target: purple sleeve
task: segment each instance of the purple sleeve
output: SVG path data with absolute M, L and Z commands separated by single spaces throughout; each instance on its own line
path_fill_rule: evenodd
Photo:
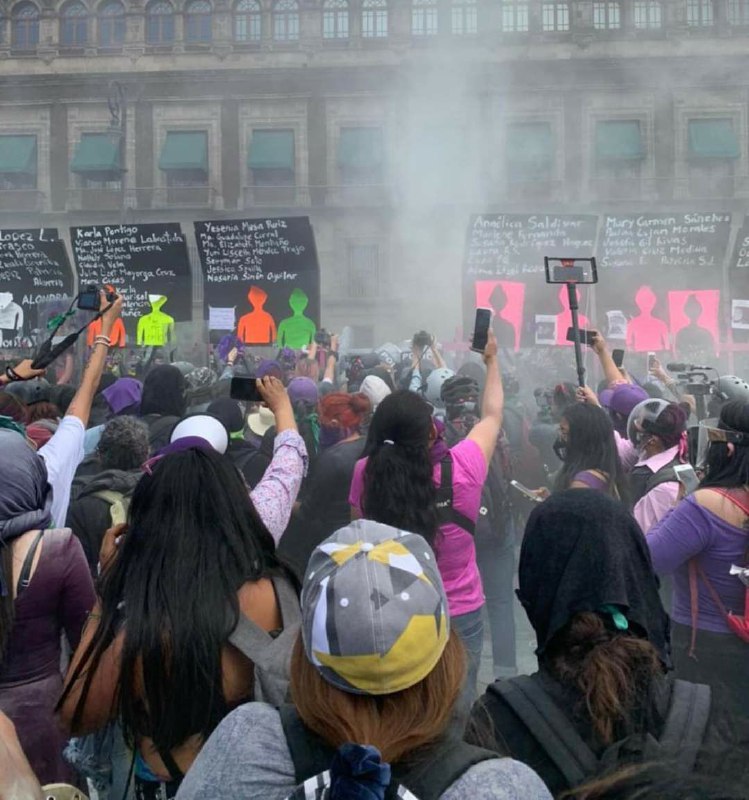
M 303 438 L 294 430 L 286 430 L 277 435 L 275 440 L 273 458 L 262 479 L 250 493 L 250 497 L 257 512 L 277 545 L 285 531 L 306 470 L 307 453 Z
M 64 563 L 62 589 L 59 608 L 62 624 L 71 647 L 74 651 L 79 643 L 83 627 L 97 600 L 90 571 L 81 543 L 74 534 L 68 533 L 69 537 L 63 548 L 61 559 Z
M 712 528 L 704 513 L 691 496 L 680 503 L 653 526 L 646 537 L 656 572 L 666 575 L 670 574 L 709 546 Z

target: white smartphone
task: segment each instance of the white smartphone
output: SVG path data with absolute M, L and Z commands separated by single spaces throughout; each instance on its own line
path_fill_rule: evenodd
M 542 498 L 536 495 L 529 489 L 515 480 L 510 481 L 511 486 L 520 492 L 532 501 L 539 503 L 543 502 Z
M 647 367 L 649 371 L 653 369 L 655 365 L 656 357 L 656 352 L 650 350 L 647 355 Z
M 674 472 L 676 475 L 677 479 L 685 488 L 686 494 L 690 494 L 698 488 L 700 480 L 691 464 L 675 465 L 674 468 Z

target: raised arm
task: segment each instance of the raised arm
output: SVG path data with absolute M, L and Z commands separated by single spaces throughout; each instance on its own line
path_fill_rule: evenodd
M 606 380 L 609 385 L 625 382 L 624 376 L 614 362 L 605 340 L 600 332 L 594 330 L 593 350 L 598 356 Z
M 502 426 L 504 395 L 497 354 L 497 344 L 495 334 L 490 329 L 489 339 L 483 354 L 483 358 L 487 369 L 486 383 L 482 400 L 482 414 L 481 419 L 473 428 L 467 438 L 477 443 L 483 452 L 486 462 L 489 462 L 495 449 L 498 437 Z

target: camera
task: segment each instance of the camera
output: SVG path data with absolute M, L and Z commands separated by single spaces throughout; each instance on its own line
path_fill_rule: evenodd
M 423 349 L 432 345 L 433 341 L 433 337 L 426 331 L 422 330 L 415 333 L 412 340 L 412 346 L 415 348 L 419 348 Z
M 81 310 L 98 312 L 100 309 L 100 289 L 95 285 L 89 285 L 78 294 L 77 307 Z M 117 296 L 114 291 L 106 291 L 106 299 L 108 303 L 113 303 Z
M 324 329 L 319 329 L 315 334 L 314 340 L 317 345 L 322 348 L 329 348 L 331 343 L 331 334 Z

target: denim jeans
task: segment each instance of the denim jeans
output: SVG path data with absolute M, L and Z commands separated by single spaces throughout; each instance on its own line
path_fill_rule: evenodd
M 483 629 L 482 610 L 478 609 L 462 615 L 451 617 L 451 629 L 459 634 L 465 648 L 467 656 L 467 670 L 466 677 L 458 706 L 460 712 L 467 715 L 477 696 L 477 681 L 483 645 Z
M 478 565 L 481 575 L 486 602 L 492 644 L 493 664 L 493 679 L 517 676 L 516 648 L 516 635 L 514 611 L 515 538 L 513 521 L 508 517 L 505 525 L 498 530 L 493 530 L 480 516 L 477 524 L 475 538 Z

